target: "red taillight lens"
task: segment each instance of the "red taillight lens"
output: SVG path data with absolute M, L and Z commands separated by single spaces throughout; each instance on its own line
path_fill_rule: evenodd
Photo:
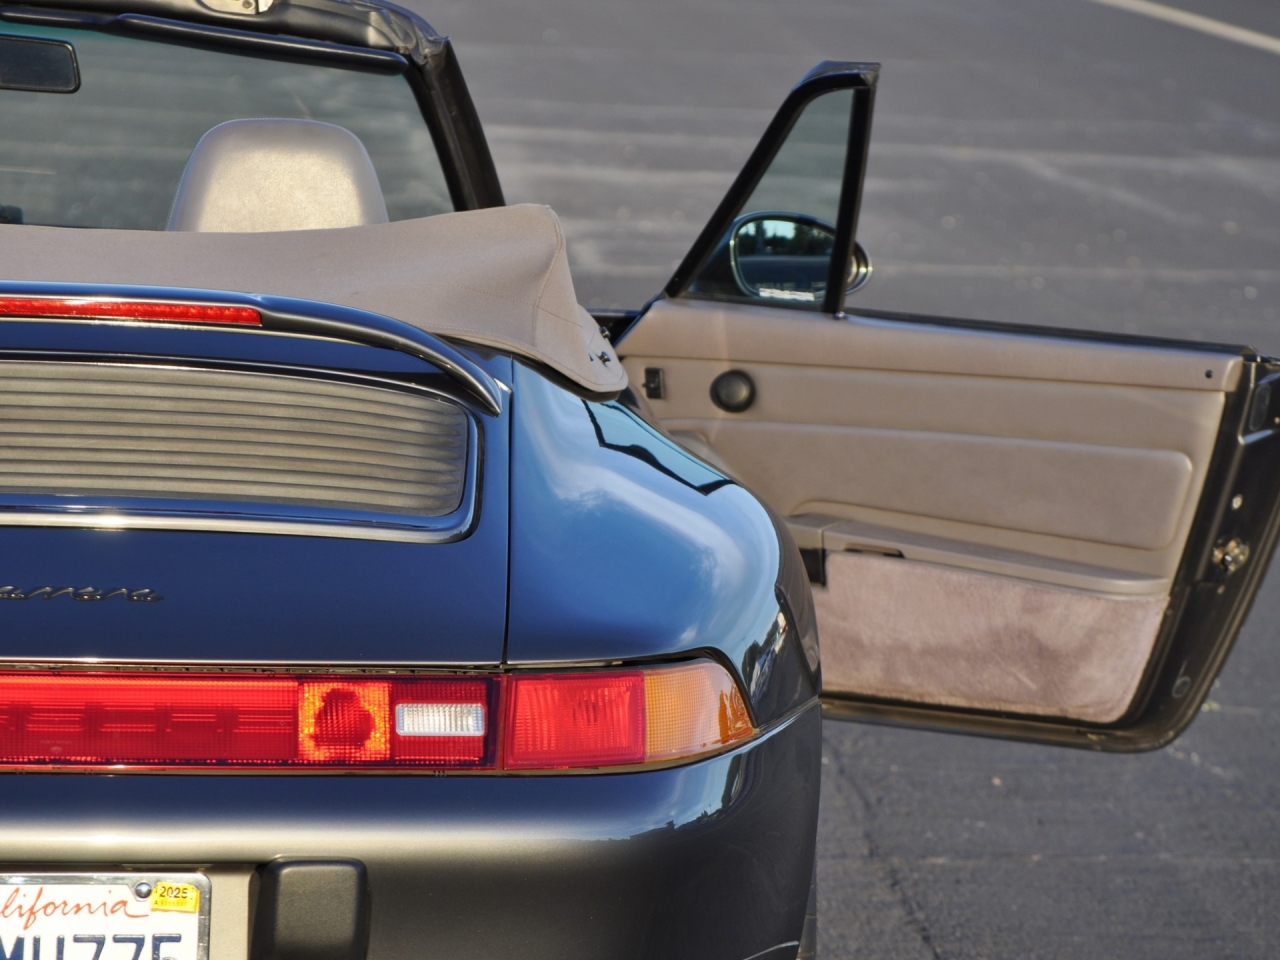
M 511 769 L 587 767 L 636 764 L 644 762 L 646 734 L 644 680 L 642 672 L 599 672 L 582 674 L 552 674 L 537 676 L 512 676 L 509 681 L 504 766 Z
M 667 761 L 708 753 L 753 735 L 754 729 L 737 685 L 723 666 L 705 660 L 682 665 L 634 671 L 601 670 L 584 673 L 557 673 L 509 676 L 503 766 L 508 769 L 547 769 L 630 765 Z
M 713 752 L 755 733 L 738 688 L 728 671 L 709 660 L 668 667 L 486 676 L 365 676 L 262 674 L 87 673 L 64 671 L 0 673 L 0 767 L 121 767 L 170 769 L 235 768 L 298 770 L 544 770 L 625 767 L 681 759 Z
M 62 674 L 0 675 L 0 765 L 126 765 L 156 767 L 199 767 L 204 766 L 306 768 L 490 768 L 494 765 L 496 738 L 487 723 L 495 708 L 499 678 L 414 677 L 369 680 L 338 677 L 213 675 L 114 674 Z
M 292 759 L 296 749 L 296 681 L 285 679 L 202 678 L 181 680 L 149 676 L 6 676 L 0 677 L 0 763 L 70 763 L 74 764 L 194 762 L 257 763 Z
M 192 303 L 176 303 L 79 298 L 13 297 L 0 297 L 0 316 L 32 318 L 79 319 L 261 325 L 261 314 L 257 309 L 240 306 Z

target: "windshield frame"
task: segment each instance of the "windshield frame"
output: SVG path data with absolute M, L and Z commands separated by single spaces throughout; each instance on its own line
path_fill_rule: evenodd
M 99 3 L 20 6 L 0 2 L 0 22 L 68 27 L 123 34 L 148 41 L 223 50 L 264 59 L 292 61 L 386 74 L 402 74 L 409 84 L 435 147 L 454 209 L 460 211 L 505 205 L 498 175 L 481 126 L 449 39 L 439 36 L 427 22 L 402 8 L 365 2 L 359 8 L 342 0 L 323 0 L 338 14 L 372 8 L 412 22 L 414 42 L 396 42 L 370 31 L 336 30 L 332 22 L 321 23 L 322 29 L 312 29 L 313 9 L 295 7 L 287 0 L 266 4 L 271 16 L 260 21 L 237 15 L 230 17 L 236 26 L 226 26 L 228 14 L 217 24 L 191 0 L 139 0 L 135 3 Z M 269 23 L 272 28 L 288 27 L 288 33 L 260 29 Z M 362 43 L 338 42 L 334 36 L 371 42 Z

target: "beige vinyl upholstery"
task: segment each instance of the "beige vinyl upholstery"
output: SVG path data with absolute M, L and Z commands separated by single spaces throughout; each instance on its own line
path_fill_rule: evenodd
M 1223 353 L 860 317 L 840 321 L 797 311 L 689 300 L 657 302 L 619 348 L 631 378 L 642 383 L 646 367 L 661 368 L 665 396 L 648 400 L 654 414 L 675 437 L 706 453 L 792 520 L 800 546 L 825 551 L 827 586 L 815 588 L 827 691 L 1108 722 L 1127 708 L 1154 643 L 1204 482 L 1226 398 L 1239 376 L 1240 358 Z M 755 382 L 757 399 L 743 414 L 729 414 L 712 404 L 709 388 L 717 374 L 744 370 Z
M 224 122 L 210 129 L 199 141 L 184 170 L 170 214 L 167 230 L 235 233 L 336 228 L 388 222 L 388 215 L 375 169 L 361 141 L 346 128 L 316 121 L 293 119 L 242 119 Z
M 384 314 L 434 333 L 514 352 L 551 367 L 590 392 L 610 393 L 626 387 L 626 373 L 596 323 L 577 301 L 558 218 L 549 208 L 527 204 L 345 228 L 241 233 L 163 232 L 0 225 L 0 256 L 6 280 L 171 286 L 277 295 L 329 302 Z

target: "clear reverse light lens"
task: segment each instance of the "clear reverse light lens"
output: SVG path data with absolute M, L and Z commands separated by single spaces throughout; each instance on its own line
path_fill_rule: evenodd
M 396 733 L 401 736 L 416 737 L 482 737 L 485 733 L 485 706 L 481 704 L 435 703 L 398 703 L 395 711 Z

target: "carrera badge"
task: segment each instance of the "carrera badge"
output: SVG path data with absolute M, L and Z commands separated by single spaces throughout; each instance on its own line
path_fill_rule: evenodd
M 156 602 L 165 598 L 149 588 L 134 589 L 121 587 L 104 589 L 94 587 L 46 586 L 37 587 L 26 591 L 14 585 L 0 586 L 0 600 L 27 600 L 37 598 L 49 600 L 59 597 L 66 596 L 78 601 L 102 601 L 117 597 L 123 597 L 129 601 L 142 602 Z

